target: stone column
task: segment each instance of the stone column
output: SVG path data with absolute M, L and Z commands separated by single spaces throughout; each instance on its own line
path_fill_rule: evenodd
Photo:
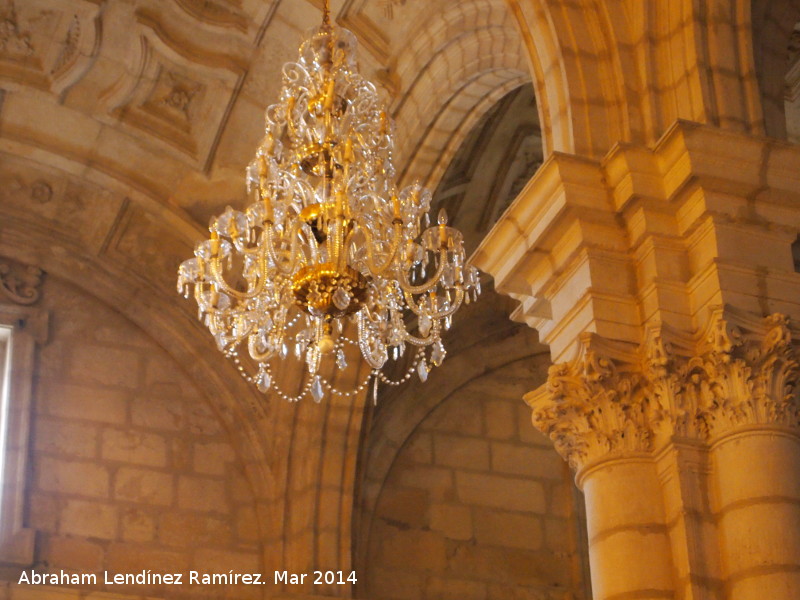
M 798 381 L 798 364 L 787 319 L 778 314 L 759 322 L 720 323 L 711 348 L 704 354 L 703 361 L 714 392 L 707 400 L 703 417 L 707 425 L 711 456 L 712 504 L 719 531 L 720 547 L 727 597 L 733 600 L 794 600 L 800 591 L 800 426 L 800 409 L 795 392 Z
M 785 600 L 800 598 L 800 401 L 797 390 L 800 325 L 800 281 L 791 250 L 800 235 L 800 147 L 678 121 L 653 148 L 619 144 L 601 161 L 561 154 L 551 155 L 472 257 L 475 265 L 494 276 L 496 289 L 521 302 L 511 317 L 535 327 L 550 350 L 553 363 L 547 384 L 526 396 L 535 426 L 553 439 L 557 450 L 570 462 L 586 495 L 593 591 L 597 599 L 672 598 L 683 600 Z
M 623 348 L 614 348 L 596 336 L 588 335 L 583 338 L 581 356 L 577 359 L 551 368 L 547 384 L 524 398 L 532 408 L 534 424 L 554 441 L 556 448 L 577 472 L 576 482 L 585 494 L 592 589 L 594 600 L 609 600 L 627 598 L 654 600 L 674 597 L 673 565 L 657 466 L 651 454 L 653 439 L 653 412 L 640 374 L 631 370 L 632 365 Z M 614 361 L 612 355 L 622 358 Z

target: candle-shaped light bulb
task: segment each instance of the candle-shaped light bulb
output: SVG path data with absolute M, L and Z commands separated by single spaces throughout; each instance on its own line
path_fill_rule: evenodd
M 446 211 L 443 207 L 439 212 L 438 217 L 439 231 L 440 243 L 442 247 L 445 247 L 447 243 L 447 234 L 446 230 L 447 216 Z

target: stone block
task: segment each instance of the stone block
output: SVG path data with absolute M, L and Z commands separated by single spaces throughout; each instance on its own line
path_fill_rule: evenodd
M 60 524 L 60 533 L 66 535 L 75 535 L 90 538 L 97 538 L 112 540 L 117 538 L 117 525 L 118 519 L 117 508 L 111 504 L 77 500 L 67 500 L 61 513 Z
M 570 529 L 575 526 L 565 519 L 551 518 L 544 518 L 545 544 L 548 550 L 558 553 L 563 553 L 569 551 L 573 545 L 572 538 L 573 535 Z
M 115 424 L 124 424 L 126 420 L 127 404 L 127 394 L 120 391 L 101 389 L 88 386 L 64 384 L 47 384 L 47 392 L 43 394 L 46 412 L 50 415 L 73 419 L 87 420 Z
M 131 418 L 133 425 L 149 429 L 169 431 L 177 431 L 182 429 L 186 422 L 184 413 L 185 408 L 179 395 L 173 397 L 155 400 L 141 397 L 134 398 L 131 402 Z
M 475 538 L 479 544 L 537 550 L 541 548 L 544 536 L 541 519 L 535 515 L 510 513 L 503 511 L 481 511 L 476 515 L 475 524 Z
M 399 527 L 405 527 L 422 528 L 426 521 L 429 499 L 427 491 L 415 488 L 407 488 L 387 487 L 382 495 L 375 514 L 389 523 Z
M 192 564 L 195 569 L 202 572 L 216 573 L 233 571 L 235 573 L 250 573 L 261 572 L 261 561 L 258 552 L 238 552 L 225 550 L 207 549 L 200 548 L 196 552 Z
M 481 439 L 441 434 L 436 433 L 434 437 L 434 461 L 437 465 L 451 467 L 474 470 L 488 470 L 490 466 L 489 445 L 487 441 Z
M 104 345 L 77 345 L 70 353 L 70 361 L 69 376 L 76 381 L 94 383 L 105 386 L 118 387 L 129 389 L 137 389 L 141 376 L 140 356 L 138 352 Z
M 121 537 L 122 541 L 133 542 L 148 542 L 153 540 L 155 535 L 155 520 L 147 511 L 137 508 L 123 508 L 120 521 Z
M 194 471 L 201 474 L 220 475 L 224 475 L 228 469 L 229 464 L 234 458 L 234 454 L 233 449 L 229 443 L 221 442 L 212 442 L 202 443 L 194 443 L 193 459 Z
M 545 513 L 545 499 L 544 488 L 540 482 L 523 479 L 475 473 L 456 472 L 456 486 L 458 498 L 464 503 L 476 505 L 493 507 L 510 510 L 539 513 Z
M 492 459 L 492 470 L 497 472 L 514 475 L 519 475 L 536 478 L 561 480 L 564 476 L 564 462 L 554 449 L 544 449 L 537 446 L 524 446 L 505 443 L 492 443 L 491 449 Z
M 165 439 L 161 435 L 127 430 L 105 429 L 102 434 L 102 455 L 104 459 L 148 466 L 163 467 L 167 465 L 167 455 Z
M 195 402 L 188 405 L 187 418 L 189 431 L 195 434 L 213 436 L 222 432 L 222 428 L 220 422 L 207 406 Z M 202 400 L 197 401 L 202 402 Z
M 430 530 L 441 532 L 446 538 L 457 540 L 470 540 L 473 536 L 473 523 L 471 508 L 455 504 L 433 504 L 430 508 Z
M 406 466 L 398 472 L 390 475 L 392 483 L 399 486 L 415 487 L 427 490 L 433 500 L 453 500 L 455 496 L 453 474 L 451 470 L 438 467 L 430 467 L 422 465 Z
M 399 460 L 423 464 L 430 464 L 433 460 L 433 448 L 432 437 L 429 433 L 417 431 L 407 440 L 398 457 Z
M 123 543 L 114 543 L 109 546 L 107 557 L 107 568 L 110 573 L 134 573 L 146 570 L 161 573 L 187 573 L 189 565 L 188 558 L 185 553 L 173 552 L 155 548 L 151 545 L 145 544 Z
M 227 513 L 229 509 L 224 482 L 216 479 L 201 477 L 180 476 L 178 484 L 178 507 L 185 509 L 190 509 L 199 511 Z
M 115 480 L 114 495 L 116 499 L 144 504 L 157 505 L 168 505 L 172 503 L 173 495 L 173 478 L 172 474 L 141 468 L 122 467 L 118 470 Z
M 242 543 L 257 543 L 260 539 L 260 526 L 256 511 L 253 507 L 247 506 L 239 508 L 236 512 L 236 529 L 237 539 Z
M 40 418 L 35 421 L 34 440 L 34 446 L 37 453 L 92 458 L 97 454 L 97 446 L 98 430 L 93 424 L 77 423 L 56 419 Z
M 427 597 L 439 600 L 485 600 L 487 597 L 487 584 L 479 581 L 472 581 L 464 579 L 457 579 L 449 577 L 432 577 L 428 579 L 426 587 L 427 593 Z
M 48 537 L 44 540 L 42 553 L 52 569 L 70 569 L 82 572 L 97 572 L 102 568 L 104 553 L 101 545 L 80 538 L 68 537 Z
M 158 530 L 158 538 L 162 543 L 174 546 L 217 545 L 227 544 L 231 536 L 231 528 L 228 522 L 221 519 L 186 511 L 172 511 L 163 514 L 159 521 Z
M 480 436 L 483 432 L 483 412 L 481 408 L 481 401 L 477 399 L 469 400 L 459 399 L 459 402 L 447 402 L 437 408 L 425 424 L 425 428 L 455 433 Z
M 414 530 L 407 531 L 396 531 L 380 540 L 379 545 L 378 558 L 381 564 L 394 568 L 419 571 L 441 571 L 445 569 L 447 564 L 446 546 L 444 536 L 438 533 Z
M 86 496 L 107 498 L 109 493 L 109 475 L 105 467 L 93 463 L 46 458 L 42 458 L 38 462 L 36 471 L 38 486 L 41 490 Z
M 491 438 L 501 440 L 505 440 L 516 438 L 517 434 L 517 409 L 511 402 L 496 400 L 489 400 L 484 403 L 485 423 L 487 435 Z
M 55 533 L 57 529 L 60 508 L 64 501 L 58 496 L 47 494 L 43 494 L 36 492 L 32 492 L 29 497 L 29 510 L 28 514 L 29 526 L 33 529 L 44 532 Z

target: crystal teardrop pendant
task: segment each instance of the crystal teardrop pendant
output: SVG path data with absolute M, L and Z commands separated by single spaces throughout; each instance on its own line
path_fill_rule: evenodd
M 427 381 L 428 375 L 428 367 L 423 357 L 417 365 L 417 372 L 420 379 L 423 383 Z
M 271 378 L 269 374 L 264 370 L 260 370 L 256 378 L 256 383 L 257 387 L 260 392 L 265 393 L 270 389 L 271 385 Z
M 321 380 L 319 375 L 317 375 L 314 380 L 311 387 L 310 391 L 313 399 L 315 403 L 320 403 L 324 396 L 324 392 Z
M 432 363 L 436 366 L 440 366 L 446 356 L 446 352 L 444 348 L 443 344 L 441 340 L 436 342 L 433 346 L 431 354 L 431 359 Z
M 347 363 L 345 355 L 343 349 L 339 348 L 336 353 L 336 363 L 338 368 L 343 370 L 347 367 Z

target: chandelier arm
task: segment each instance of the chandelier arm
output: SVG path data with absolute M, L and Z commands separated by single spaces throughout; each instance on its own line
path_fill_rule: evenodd
M 415 300 L 412 294 L 405 290 L 401 290 L 406 304 L 413 313 L 417 315 L 421 315 L 423 311 L 419 305 Z
M 447 310 L 441 312 L 437 312 L 437 318 L 445 318 L 455 313 L 461 305 L 463 301 L 464 291 L 455 287 L 456 291 L 456 297 Z
M 270 359 L 274 354 L 274 350 L 267 350 L 266 352 L 262 353 L 257 350 L 255 336 L 253 335 L 249 335 L 248 342 L 248 351 L 250 355 L 254 360 L 259 361 L 264 361 Z
M 306 264 L 305 256 L 299 248 L 299 231 L 304 224 L 299 222 L 295 222 L 290 233 L 291 245 L 289 252 L 289 263 L 285 269 L 282 265 L 282 261 L 275 249 L 272 239 L 272 223 L 268 223 L 265 232 L 266 235 L 265 244 L 270 257 L 274 263 L 277 270 L 284 275 L 291 275 L 297 266 L 297 259 L 298 255 L 301 257 L 300 264 Z M 316 260 L 317 256 L 317 251 L 314 244 L 308 244 L 312 254 L 312 260 Z
M 428 346 L 434 343 L 439 339 L 440 327 L 439 329 L 438 321 L 434 320 L 434 324 L 429 335 L 425 338 L 418 337 L 406 331 L 404 334 L 403 339 L 415 346 L 419 347 Z
M 440 258 L 438 267 L 431 279 L 421 285 L 415 286 L 408 281 L 406 272 L 403 269 L 399 270 L 400 280 L 401 286 L 403 290 L 413 294 L 421 294 L 433 288 L 440 280 L 446 264 L 447 252 L 447 248 L 443 247 L 440 250 Z
M 210 268 L 214 283 L 224 292 L 228 295 L 238 300 L 245 300 L 254 298 L 257 294 L 253 293 L 241 292 L 230 286 L 225 280 L 219 265 L 220 259 L 218 258 L 210 259 Z
M 394 233 L 391 243 L 388 255 L 382 265 L 376 265 L 371 250 L 374 246 L 372 233 L 366 227 L 360 226 L 360 229 L 363 233 L 366 239 L 366 254 L 368 267 L 371 275 L 376 277 L 382 275 L 393 263 L 399 247 L 402 234 L 403 223 L 399 218 L 392 221 Z
M 222 291 L 238 300 L 248 300 L 258 297 L 263 291 L 266 280 L 267 265 L 266 258 L 266 244 L 262 244 L 262 247 L 258 249 L 258 259 L 260 276 L 256 285 L 250 292 L 240 292 L 228 284 L 225 280 L 220 268 L 220 258 L 211 259 L 210 264 L 211 273 L 215 281 Z

